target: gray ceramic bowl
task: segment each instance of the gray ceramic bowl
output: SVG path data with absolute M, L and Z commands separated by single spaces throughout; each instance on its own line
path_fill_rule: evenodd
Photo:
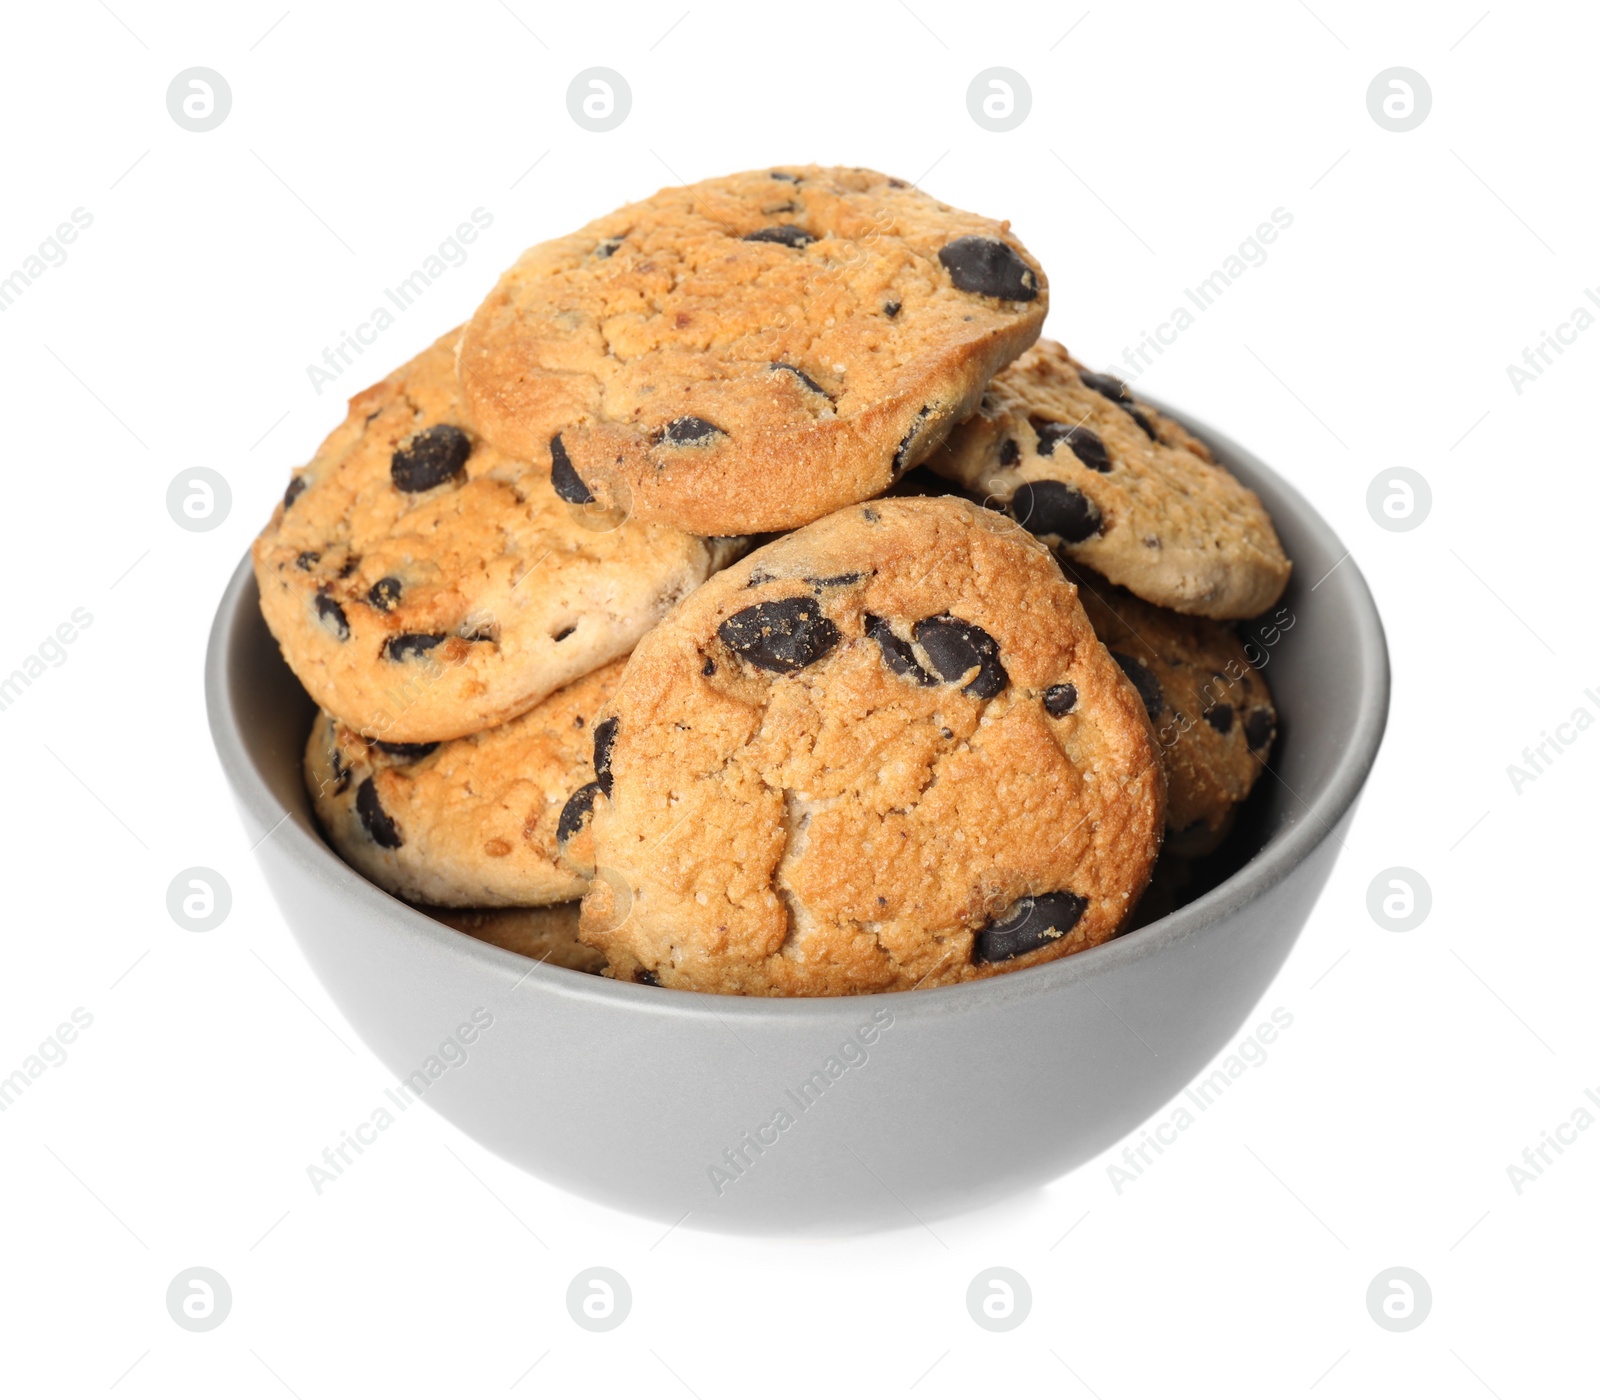
M 313 709 L 262 623 L 248 559 L 226 589 L 210 640 L 205 683 L 213 738 L 254 842 L 268 882 L 308 960 L 351 1024 L 400 1082 L 481 1144 L 536 1176 L 604 1204 L 664 1221 L 729 1231 L 834 1232 L 901 1226 L 965 1210 L 1058 1177 L 1116 1142 L 1182 1088 L 1235 1035 L 1284 961 L 1326 879 L 1384 731 L 1390 683 L 1383 631 L 1367 587 L 1342 545 L 1302 498 L 1249 453 L 1201 426 L 1220 459 L 1264 498 L 1296 569 L 1277 629 L 1255 628 L 1280 715 L 1280 737 L 1240 835 L 1255 852 L 1235 873 L 1177 912 L 1101 947 L 1044 966 L 957 987 L 859 998 L 777 1000 L 722 997 L 625 984 L 541 965 L 454 931 L 381 892 L 343 863 L 318 836 L 299 770 Z

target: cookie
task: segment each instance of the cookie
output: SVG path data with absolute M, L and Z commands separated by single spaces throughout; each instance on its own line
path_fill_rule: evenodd
M 263 613 L 289 664 L 316 702 L 357 731 L 395 743 L 433 742 L 475 733 L 515 717 L 563 685 L 626 653 L 660 615 L 744 547 L 739 541 L 701 539 L 666 527 L 607 517 L 564 502 L 540 473 L 494 449 L 467 427 L 454 373 L 454 332 L 351 402 L 349 416 L 294 479 L 252 551 Z
M 1048 306 L 1045 275 L 1005 224 L 953 208 L 904 183 L 867 170 L 808 166 L 754 171 L 662 191 L 524 253 L 475 313 L 462 340 L 458 367 L 474 421 L 501 449 L 540 464 L 561 494 L 710 536 L 791 529 L 879 493 L 974 409 L 989 377 L 1036 340 Z
M 1191 856 L 1203 855 L 1225 836 L 1233 811 L 1252 791 L 1276 735 L 1277 717 L 1264 675 L 1251 666 L 1241 639 L 1231 628 L 1209 619 L 1189 617 L 1146 603 L 1094 574 L 1068 565 L 1065 572 L 1078 584 L 1079 597 L 1094 631 L 1136 687 L 1154 726 L 1167 779 L 1169 848 Z
M 1011 514 L 1041 538 L 1144 599 L 1181 612 L 1220 619 L 1253 617 L 1278 601 L 1292 568 L 1258 497 L 1213 460 L 1209 448 L 1171 419 L 1134 399 L 1120 380 L 1083 369 L 1057 342 L 1043 341 L 994 378 L 977 412 L 925 459 L 928 466 Z
M 537 908 L 461 909 L 423 907 L 421 911 L 463 933 L 542 963 L 596 975 L 603 973 L 606 964 L 602 955 L 579 940 L 579 905 L 575 902 Z
M 702 587 L 639 644 L 610 705 L 615 726 L 599 739 L 592 825 L 597 877 L 582 908 L 583 938 L 605 952 L 614 976 L 700 991 L 770 995 L 833 995 L 939 986 L 1026 968 L 1115 937 L 1146 885 L 1164 826 L 1164 780 L 1144 703 L 1093 632 L 1048 549 L 1011 521 L 957 498 L 883 500 L 847 509 L 768 545 Z
M 625 667 L 620 659 L 556 692 L 516 720 L 472 736 L 437 744 L 401 744 L 368 740 L 323 712 L 318 716 L 307 744 L 303 771 L 319 822 L 331 845 L 347 862 L 381 888 L 413 902 L 447 906 L 484 907 L 548 904 L 580 898 L 589 883 L 559 860 L 557 829 L 568 793 L 592 776 L 593 732 Z

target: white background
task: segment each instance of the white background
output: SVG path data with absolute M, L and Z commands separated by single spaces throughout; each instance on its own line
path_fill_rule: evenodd
M 1505 768 L 1600 686 L 1593 627 L 1597 327 L 1518 395 L 1505 369 L 1598 286 L 1593 8 L 1551 5 L 1295 3 L 1038 6 L 875 0 L 839 7 L 707 2 L 306 6 L 63 2 L 8 10 L 1 277 L 80 206 L 94 222 L 0 317 L 6 507 L 0 672 L 10 672 L 79 606 L 94 622 L 0 719 L 6 754 L 7 961 L 0 991 L 0 1076 L 81 1006 L 94 1025 L 1 1116 L 0 1388 L 17 1395 L 226 1396 L 596 1395 L 1043 1394 L 1553 1395 L 1592 1388 L 1599 1130 L 1585 1133 L 1519 1196 L 1505 1170 L 1600 1085 L 1593 878 L 1598 728 L 1516 794 Z M 1015 226 L 1052 278 L 1050 332 L 1092 365 L 1113 362 L 1278 207 L 1294 223 L 1141 382 L 1262 454 L 1310 497 L 1351 548 L 1388 625 L 1396 682 L 1387 741 L 1335 875 L 1263 1008 L 1294 1016 L 1267 1059 L 1120 1195 L 1101 1161 L 1003 1208 L 890 1235 L 806 1244 L 721 1238 L 608 1213 L 521 1175 L 430 1114 L 408 1115 L 319 1198 L 304 1170 L 391 1082 L 314 982 L 258 876 L 207 738 L 201 692 L 202 649 L 219 591 L 273 502 L 354 393 L 464 317 L 518 250 L 669 182 L 806 159 L 878 167 Z M 494 216 L 489 233 L 320 398 L 304 369 L 478 206 Z M 568 1280 L 599 1263 L 631 1281 L 634 1312 L 614 1333 L 580 1332 L 564 1310 Z M 1035 1296 L 1026 1324 L 996 1336 L 967 1317 L 968 1280 L 994 1264 L 1021 1271 Z M 180 1331 L 163 1304 L 169 1279 L 196 1264 L 228 1278 L 234 1310 L 213 1333 Z M 187 933 L 165 911 L 168 881 L 194 864 L 223 872 L 235 904 L 215 933 Z M 580 131 L 564 104 L 570 77 L 595 64 L 626 75 L 634 109 L 615 132 Z M 164 507 L 173 475 L 203 464 L 232 484 L 232 514 L 209 534 L 180 531 Z M 1374 1274 L 1403 1264 L 1431 1283 L 1432 1315 L 1411 1333 L 1381 1331 L 1363 1301 Z M 994 135 L 968 117 L 967 83 L 992 64 L 1025 74 L 1034 108 L 1017 130 Z M 221 71 L 234 94 L 227 121 L 195 135 L 167 116 L 168 81 L 194 64 Z M 1366 913 L 1367 884 L 1390 865 L 1423 873 L 1434 907 L 1415 932 L 1385 932 Z M 1416 531 L 1386 532 L 1366 512 L 1367 483 L 1398 464 L 1425 475 L 1434 507 Z M 1424 125 L 1396 135 L 1368 116 L 1368 82 L 1396 64 L 1422 72 L 1434 97 Z

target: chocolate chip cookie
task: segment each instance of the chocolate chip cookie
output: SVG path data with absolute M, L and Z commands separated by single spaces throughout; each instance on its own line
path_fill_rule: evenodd
M 973 410 L 989 377 L 1036 339 L 1048 305 L 1045 275 L 1005 224 L 955 209 L 903 182 L 867 170 L 799 166 L 759 170 L 666 190 L 526 252 L 474 314 L 462 341 L 458 366 L 474 423 L 502 450 L 537 463 L 567 501 L 599 504 L 708 536 L 791 529 L 880 492 Z
M 359 732 L 395 743 L 434 742 L 481 731 L 520 714 L 556 689 L 625 653 L 661 615 L 744 546 L 740 541 L 702 539 L 665 526 L 615 518 L 562 500 L 540 472 L 493 448 L 467 426 L 454 372 L 453 332 L 352 401 L 347 418 L 293 481 L 252 551 L 263 613 L 289 664 L 316 702 Z
M 613 726 L 598 736 L 592 826 L 597 877 L 582 908 L 583 938 L 606 953 L 613 975 L 679 989 L 768 995 L 835 995 L 944 985 L 1026 968 L 1115 937 L 1147 883 L 1163 832 L 1165 783 L 1144 701 L 1102 645 L 1048 549 L 1006 518 L 951 497 L 888 499 L 848 508 L 768 545 L 704 585 L 639 644 L 609 707 Z
M 1186 613 L 1221 619 L 1253 617 L 1278 601 L 1291 568 L 1260 499 L 1213 460 L 1208 448 L 1176 422 L 1134 399 L 1122 381 L 1084 369 L 1056 342 L 1042 341 L 994 378 L 977 411 L 925 459 L 928 466 L 1005 510 L 1038 536 L 1144 599 Z
M 1277 731 L 1276 712 L 1263 674 L 1250 665 L 1242 640 L 1231 628 L 1208 619 L 1189 617 L 1147 603 L 1089 571 L 1064 564 L 1065 572 L 1078 584 L 1080 600 L 1097 636 L 1133 683 L 1153 724 L 1167 777 L 1169 846 L 1176 841 L 1188 856 L 1203 854 L 1221 840 L 1237 805 L 1247 797 L 1260 774 Z
M 605 957 L 579 940 L 579 905 L 573 902 L 536 908 L 472 909 L 424 907 L 422 911 L 463 933 L 534 960 L 580 972 L 599 975 L 605 969 Z
M 375 884 L 405 899 L 433 905 L 475 907 L 543 905 L 580 898 L 589 882 L 559 860 L 557 829 L 568 794 L 592 776 L 593 734 L 625 666 L 619 659 L 556 692 L 515 720 L 468 737 L 438 744 L 370 741 L 324 712 L 315 721 L 305 752 L 304 774 L 321 827 L 337 853 Z

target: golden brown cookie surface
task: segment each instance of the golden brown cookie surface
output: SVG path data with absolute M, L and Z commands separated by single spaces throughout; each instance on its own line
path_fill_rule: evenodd
M 506 721 L 561 686 L 628 652 L 645 629 L 741 547 L 732 541 L 709 541 L 668 528 L 588 513 L 557 498 L 544 474 L 495 450 L 468 430 L 454 373 L 454 332 L 351 402 L 349 416 L 298 475 L 253 549 L 263 614 L 294 672 L 319 705 L 362 733 L 395 742 L 431 742 L 475 733 Z
M 1032 965 L 1097 944 L 1117 933 L 1147 882 L 1164 824 L 1164 780 L 1140 697 L 1099 642 L 1049 551 L 1012 522 L 957 498 L 884 500 L 847 509 L 765 547 L 699 590 L 636 649 L 610 707 L 617 724 L 602 752 L 592 827 L 597 877 L 583 908 L 584 939 L 605 951 L 616 976 L 705 991 L 773 995 L 847 994 L 950 984 Z
M 620 659 L 558 691 L 521 716 L 491 730 L 445 743 L 404 745 L 368 741 L 325 713 L 319 714 L 307 744 L 304 771 L 318 819 L 331 844 L 346 861 L 386 891 L 415 902 L 460 907 L 532 906 L 579 899 L 589 883 L 559 860 L 557 829 L 568 794 L 592 775 L 593 731 L 625 667 Z
M 949 207 L 898 180 L 860 169 L 789 167 L 749 172 L 666 190 L 526 252 L 474 314 L 462 342 L 458 366 L 473 419 L 490 441 L 541 466 L 570 501 L 589 498 L 698 533 L 721 536 L 791 528 L 878 493 L 973 409 L 988 378 L 1036 339 L 1047 307 L 1046 279 L 1006 224 Z
M 1255 616 L 1279 599 L 1291 568 L 1260 499 L 1212 459 L 1209 450 L 1177 423 L 1134 399 L 1119 379 L 1085 370 L 1056 342 L 1042 341 L 995 377 L 976 412 L 926 459 L 926 465 L 1004 510 L 1064 553 L 1149 601 L 1186 613 L 1226 620 Z
M 1153 723 L 1168 780 L 1167 822 L 1174 836 L 1198 825 L 1220 837 L 1234 808 L 1247 797 L 1260 774 L 1276 732 L 1276 713 L 1264 676 L 1249 664 L 1243 643 L 1233 630 L 1209 619 L 1189 617 L 1146 603 L 1090 572 L 1068 567 L 1067 574 L 1079 585 L 1079 596 L 1094 631 L 1134 683 Z

